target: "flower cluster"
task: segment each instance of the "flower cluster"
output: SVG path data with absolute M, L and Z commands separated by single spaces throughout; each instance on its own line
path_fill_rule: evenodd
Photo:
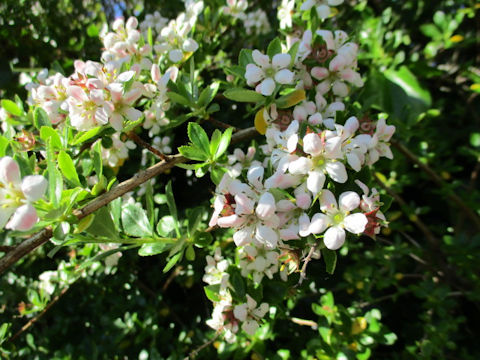
M 46 179 L 40 175 L 29 175 L 21 179 L 20 169 L 16 161 L 8 156 L 0 158 L 0 229 L 5 228 L 20 231 L 28 231 L 38 222 L 38 218 L 36 210 L 32 204 L 33 203 L 43 197 L 48 184 Z
M 291 271 L 298 271 L 300 259 L 291 254 L 306 254 L 313 242 L 317 248 L 335 251 L 342 247 L 348 239 L 346 234 L 375 236 L 387 222 L 380 210 L 381 203 L 378 191 L 369 188 L 358 179 L 358 173 L 365 167 L 371 166 L 382 157 L 393 158 L 388 142 L 396 129 L 381 118 L 365 132 L 355 116 L 345 116 L 347 107 L 344 102 L 352 87 L 363 87 L 363 79 L 357 71 L 358 47 L 344 31 L 317 30 L 313 32 L 307 29 L 302 34 L 289 36 L 282 50 L 273 54 L 269 46 L 269 55 L 255 49 L 251 53 L 251 62 L 245 66 L 244 80 L 260 94 L 269 99 L 255 116 L 255 127 L 266 136 L 266 144 L 256 148 L 249 148 L 246 154 L 238 148 L 228 157 L 227 172 L 217 186 L 213 204 L 214 210 L 209 225 L 232 229 L 237 262 L 229 267 L 237 267 L 244 278 L 256 284 L 276 276 L 285 281 Z M 260 320 L 269 309 L 266 303 L 257 308 L 257 302 L 247 295 L 247 302 L 239 304 L 229 295 L 228 266 L 216 267 L 216 277 L 224 279 L 220 301 L 216 301 L 212 318 L 208 323 L 211 327 L 228 332 L 227 339 L 232 340 L 240 327 L 251 336 L 256 329 Z M 340 5 L 343 1 L 312 1 L 303 2 L 299 10 L 305 11 L 315 7 L 320 19 L 325 19 L 331 15 L 330 6 Z M 284 28 L 291 28 L 294 2 L 283 1 L 278 14 Z M 285 264 L 286 258 L 294 260 L 295 266 L 287 268 Z M 207 272 L 213 272 L 210 263 Z

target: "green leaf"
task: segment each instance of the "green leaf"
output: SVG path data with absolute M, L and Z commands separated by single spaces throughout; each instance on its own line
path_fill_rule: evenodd
M 186 213 L 188 221 L 188 228 L 187 226 L 189 236 L 191 236 L 197 231 L 203 215 L 204 213 L 204 208 L 200 207 L 196 207 L 191 209 L 187 209 Z
M 282 48 L 280 39 L 277 37 L 270 42 L 267 49 L 267 54 L 270 58 L 274 58 L 272 57 L 277 54 L 282 53 Z
M 152 46 L 153 48 L 153 36 L 152 29 L 153 28 L 149 27 L 147 33 L 147 41 L 151 48 Z
M 46 146 L 47 154 L 47 164 L 48 180 L 49 198 L 55 208 L 58 207 L 62 192 L 63 188 L 63 184 L 62 177 L 56 166 L 55 155 L 52 144 L 51 137 L 47 141 L 47 148 Z
M 9 144 L 9 140 L 2 135 L 0 135 L 0 157 L 1 157 L 5 156 L 6 148 L 7 148 Z
M 385 73 L 386 78 L 398 85 L 405 91 L 408 96 L 415 98 L 423 102 L 427 107 L 431 107 L 431 96 L 428 90 L 422 87 L 415 76 L 406 66 L 402 66 L 398 71 L 391 70 L 387 70 Z
M 12 101 L 7 99 L 3 99 L 2 101 L 1 99 L 1 105 L 6 111 L 12 115 L 16 116 L 20 116 L 24 113 L 22 111 L 15 102 Z
M 58 150 L 62 149 L 63 147 L 60 137 L 56 130 L 49 126 L 42 126 L 40 129 L 40 138 L 45 142 L 50 138 L 53 147 Z
M 146 213 L 139 205 L 135 204 L 126 203 L 122 208 L 122 212 L 121 216 L 123 228 L 124 231 L 127 235 L 137 237 L 151 237 L 153 234 L 153 229 L 152 229 Z
M 226 131 L 222 134 L 218 148 L 215 154 L 214 155 L 214 160 L 218 159 L 219 158 L 224 154 L 228 147 L 230 143 L 233 130 L 233 128 L 229 128 L 225 130 Z
M 254 63 L 254 62 L 251 49 L 242 49 L 239 54 L 239 57 L 238 62 L 241 67 L 245 69 L 248 64 L 250 63 Z M 243 77 L 244 75 L 244 70 L 242 76 Z
M 168 236 L 172 233 L 171 232 L 175 230 L 175 220 L 171 215 L 167 215 L 163 217 L 162 217 L 157 224 L 156 228 L 157 232 L 160 236 Z
M 98 28 L 95 24 L 91 23 L 87 28 L 87 35 L 90 37 L 98 37 L 99 33 L 99 29 Z
M 298 41 L 294 43 L 288 51 L 288 55 L 289 53 L 291 57 L 291 61 L 290 66 L 294 66 L 293 65 L 295 61 L 298 50 L 300 43 L 300 41 Z
M 151 256 L 159 254 L 164 252 L 170 248 L 170 244 L 163 242 L 154 242 L 156 243 L 151 243 L 143 244 L 140 248 L 138 252 L 139 256 Z
M 226 169 L 222 167 L 218 166 L 216 166 L 212 168 L 210 172 L 210 177 L 212 181 L 215 185 L 218 185 L 226 172 Z
M 74 138 L 72 142 L 72 145 L 77 145 L 82 143 L 93 138 L 94 137 L 100 134 L 100 133 L 103 129 L 103 127 L 97 127 L 92 129 L 91 129 L 86 132 L 79 132 Z
M 217 129 L 215 129 L 211 137 L 210 144 L 210 154 L 216 154 L 222 135 L 221 131 Z
M 220 286 L 219 284 L 214 284 L 216 285 L 212 285 L 204 286 L 204 290 L 206 295 L 209 300 L 213 302 L 217 302 L 221 301 L 221 298 L 219 294 Z
M 177 103 L 183 105 L 187 107 L 191 107 L 192 103 L 185 97 L 175 92 L 171 91 L 170 91 L 166 93 L 168 97 L 172 102 Z
M 208 155 L 198 148 L 193 146 L 182 146 L 178 148 L 179 153 L 185 157 L 192 160 L 204 161 L 208 159 Z
M 246 288 L 245 283 L 243 278 L 237 268 L 231 273 L 230 282 L 237 296 L 241 299 L 245 298 L 246 292 Z
M 89 226 L 84 230 L 92 235 L 97 236 L 101 236 L 109 238 L 113 240 L 115 239 L 119 239 L 119 235 L 116 228 L 111 215 L 107 207 L 103 207 L 93 213 L 94 217 Z
M 177 210 L 174 199 L 171 181 L 171 179 L 167 184 L 165 188 L 165 193 L 167 197 L 167 204 L 170 211 L 170 213 L 174 220 L 174 225 L 177 236 L 178 237 L 180 237 L 180 233 L 178 219 Z
M 168 272 L 180 259 L 183 253 L 182 251 L 181 251 L 177 253 L 172 257 L 170 259 L 166 265 L 163 270 L 164 273 Z
M 480 147 L 480 133 L 476 132 L 477 133 L 472 133 L 470 136 L 470 143 L 472 147 Z
M 204 153 L 209 155 L 210 147 L 208 136 L 201 126 L 195 122 L 189 122 L 187 132 L 188 132 L 188 136 L 193 145 L 194 145 Z
M 194 242 L 196 246 L 200 247 L 204 247 L 210 245 L 213 240 L 213 236 L 208 232 L 196 232 L 194 236 Z
M 71 158 L 65 151 L 61 151 L 58 155 L 58 164 L 60 169 L 64 176 L 72 185 L 76 187 L 80 187 L 82 186 L 79 180 L 77 172 L 74 164 L 72 159 Z
M 51 127 L 51 122 L 45 110 L 40 107 L 37 107 L 34 112 L 34 126 L 38 129 L 42 129 L 40 128 L 44 126 Z
M 202 91 L 200 95 L 197 103 L 199 108 L 205 107 L 214 99 L 216 94 L 217 94 L 219 87 L 219 82 L 214 82 Z
M 255 91 L 242 88 L 232 88 L 225 91 L 224 94 L 225 97 L 231 100 L 239 102 L 248 102 L 257 103 L 265 100 L 264 96 L 259 93 Z
M 93 146 L 92 150 L 93 154 L 93 160 L 95 171 L 99 180 L 99 182 L 103 175 L 103 164 L 101 152 L 101 144 L 102 143 L 98 142 Z
M 320 251 L 322 252 L 322 256 L 326 265 L 326 269 L 327 273 L 332 274 L 333 274 L 336 266 L 337 259 L 337 255 L 335 251 L 327 249 L 328 248 L 324 248 Z
M 188 261 L 194 261 L 195 259 L 195 251 L 192 245 L 190 245 L 186 248 L 185 255 L 185 256 Z

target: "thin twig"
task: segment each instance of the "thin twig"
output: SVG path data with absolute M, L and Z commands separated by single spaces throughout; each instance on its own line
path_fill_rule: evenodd
M 428 242 L 435 248 L 439 248 L 439 241 L 430 230 L 426 224 L 416 215 L 408 213 L 410 212 L 407 210 L 409 207 L 405 200 L 384 183 L 382 181 L 376 174 L 373 174 L 376 181 L 382 188 L 386 190 L 389 195 L 392 196 L 401 207 L 406 214 L 410 221 L 414 223 L 424 235 Z
M 315 330 L 318 329 L 318 323 L 314 321 L 310 320 L 302 319 L 294 317 L 291 317 L 290 320 L 294 323 L 303 326 L 309 326 L 313 329 Z
M 306 272 L 308 264 L 311 260 L 317 246 L 317 244 L 312 244 L 314 245 L 311 245 L 309 252 L 307 256 L 304 260 L 304 261 L 300 275 L 299 281 L 298 282 L 296 286 L 299 287 L 306 278 Z
M 158 157 L 163 160 L 167 160 L 168 158 L 167 156 L 151 145 L 142 139 L 136 134 L 132 131 L 131 131 L 127 133 L 128 137 L 140 146 L 146 149 Z
M 188 360 L 193 359 L 197 356 L 199 352 L 205 348 L 213 343 L 220 335 L 220 331 L 217 331 L 217 332 L 214 337 L 197 348 L 191 352 L 190 352 L 188 356 L 184 358 L 184 360 Z
M 109 191 L 99 196 L 83 207 L 72 212 L 79 220 L 89 215 L 119 197 L 132 190 L 154 177 L 173 167 L 177 164 L 185 162 L 189 160 L 178 153 L 165 159 L 145 170 L 138 173 L 131 178 L 114 187 Z M 47 227 L 26 240 L 4 255 L 0 260 L 0 274 L 24 256 L 49 240 L 52 235 L 52 227 Z M 232 136 L 231 145 L 252 137 L 259 134 L 253 126 L 252 128 L 242 129 Z
M 432 179 L 432 181 L 442 188 L 446 188 L 448 186 L 443 179 L 432 169 L 427 165 L 420 161 L 420 159 L 403 145 L 397 141 L 392 139 L 391 143 L 406 157 L 411 161 L 417 165 L 421 169 Z M 449 190 L 447 190 L 446 196 L 453 202 L 455 203 L 459 210 L 461 210 L 475 225 L 480 232 L 480 217 L 458 196 Z
M 238 129 L 232 125 L 225 123 L 221 121 L 217 120 L 212 117 L 210 117 L 209 116 L 208 121 L 217 127 L 226 129 L 231 128 L 233 128 L 233 130 L 235 133 Z
M 60 299 L 70 288 L 73 284 L 73 282 L 71 285 L 66 287 L 61 290 L 61 292 L 50 301 L 41 312 L 31 319 L 18 331 L 12 336 L 6 341 L 8 342 L 12 342 L 20 336 L 32 326 L 41 319 L 50 308 L 57 303 Z

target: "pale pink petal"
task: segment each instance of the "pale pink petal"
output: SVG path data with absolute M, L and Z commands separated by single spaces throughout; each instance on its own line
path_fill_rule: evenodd
M 9 222 L 6 224 L 6 228 L 17 231 L 27 231 L 31 229 L 38 221 L 38 217 L 35 208 L 30 204 L 25 204 L 16 209 L 16 210 Z
M 11 183 L 16 184 L 20 183 L 21 176 L 19 167 L 16 161 L 12 158 L 8 156 L 0 158 L 0 181 L 4 184 Z
M 30 201 L 35 201 L 41 198 L 45 193 L 48 183 L 44 177 L 40 175 L 30 175 L 23 178 L 21 186 L 22 191 L 29 202 Z

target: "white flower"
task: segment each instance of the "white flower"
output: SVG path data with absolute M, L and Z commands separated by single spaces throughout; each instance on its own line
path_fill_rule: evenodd
M 280 28 L 282 29 L 291 28 L 292 26 L 292 16 L 294 12 L 295 0 L 282 0 L 282 2 L 278 9 L 277 16 L 277 17 L 280 21 Z
M 247 294 L 247 303 L 242 304 L 235 306 L 233 311 L 235 318 L 242 322 L 242 329 L 249 335 L 253 336 L 258 328 L 259 326 L 258 322 L 262 319 L 269 310 L 269 305 L 266 303 L 262 303 L 257 309 L 257 303 L 251 296 Z
M 330 6 L 337 6 L 343 3 L 345 1 L 343 0 L 307 0 L 301 5 L 300 10 L 304 11 L 308 11 L 309 10 L 313 7 L 315 7 L 318 15 L 321 19 L 325 19 L 328 18 L 331 12 Z
M 38 221 L 38 217 L 35 209 L 31 203 L 43 197 L 48 184 L 46 179 L 40 175 L 30 175 L 25 177 L 21 180 L 20 170 L 17 162 L 8 156 L 0 158 L 0 229 L 5 228 L 20 231 L 29 231 Z
M 351 211 L 357 208 L 360 204 L 360 196 L 354 192 L 350 191 L 342 193 L 339 198 L 339 207 L 332 192 L 328 190 L 323 190 L 320 199 L 320 207 L 323 213 L 318 213 L 313 216 L 308 230 L 315 235 L 321 233 L 328 228 L 324 235 L 324 242 L 326 247 L 331 250 L 337 250 L 344 244 L 346 234 L 344 229 L 355 234 L 359 234 L 363 232 L 368 222 L 367 217 L 362 213 L 358 213 L 350 214 Z
M 245 77 L 249 86 L 256 86 L 256 91 L 266 96 L 270 96 L 274 92 L 276 84 L 289 84 L 293 83 L 294 77 L 294 73 L 288 69 L 291 61 L 291 56 L 288 54 L 277 54 L 270 60 L 269 56 L 262 54 L 259 50 L 255 50 L 251 53 L 256 64 L 247 64 Z

